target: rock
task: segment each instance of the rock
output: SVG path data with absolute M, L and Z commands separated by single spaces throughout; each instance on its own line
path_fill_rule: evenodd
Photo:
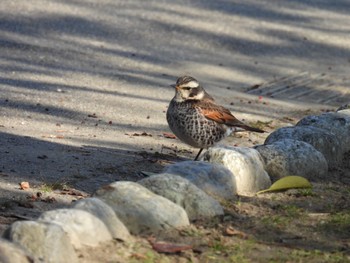
M 79 201 L 74 204 L 73 208 L 83 210 L 92 214 L 101 220 L 106 226 L 111 234 L 113 238 L 120 240 L 126 241 L 130 238 L 130 234 L 128 230 L 125 226 L 116 215 L 111 207 L 109 206 L 101 200 L 97 198 L 86 198 L 88 199 L 83 199 Z
M 345 108 L 339 108 L 337 111 L 337 113 L 339 113 L 349 116 L 350 114 L 350 107 L 349 106 Z
M 324 129 L 336 135 L 336 136 L 340 143 L 340 148 L 342 153 L 350 151 L 350 115 L 347 115 L 345 109 L 344 111 L 340 111 L 336 113 L 334 112 L 325 113 L 318 116 L 308 116 L 302 119 L 298 122 L 296 126 L 312 126 Z
M 186 211 L 190 220 L 193 220 L 213 217 L 219 215 L 223 215 L 224 213 L 222 206 L 216 200 L 209 196 L 203 191 L 197 187 L 188 180 L 182 177 L 170 174 L 158 174 L 142 180 L 138 182 L 156 194 L 164 197 L 184 208 Z
M 348 104 L 344 104 L 339 107 L 336 111 L 337 112 L 339 112 L 345 110 L 349 110 L 350 108 L 350 103 L 346 103 Z
M 263 161 L 258 151 L 252 148 L 230 147 L 216 146 L 218 147 L 212 147 L 204 154 L 203 159 L 212 163 L 217 163 L 223 165 L 231 171 L 235 179 L 237 188 L 237 193 L 241 195 L 250 195 L 254 194 L 260 190 L 266 189 L 271 185 L 271 181 L 263 166 Z
M 155 194 L 146 188 L 137 183 L 125 181 L 118 181 L 102 188 L 96 192 L 95 196 L 101 199 L 109 205 L 126 226 L 132 234 L 147 233 L 156 233 L 165 229 L 182 227 L 189 225 L 189 219 L 184 209 L 163 197 Z
M 78 262 L 78 259 L 67 235 L 61 226 L 45 222 L 29 221 L 17 221 L 11 225 L 6 234 L 10 240 L 20 245 L 33 255 L 35 262 L 62 263 L 60 262 Z
M 38 219 L 39 222 L 47 222 L 54 223 L 62 227 L 67 234 L 69 238 L 71 243 L 76 249 L 80 248 L 84 245 L 95 247 L 101 242 L 112 240 L 112 236 L 103 222 L 99 219 L 93 215 L 89 213 L 82 210 L 76 209 L 57 209 L 50 211 L 44 212 Z
M 292 127 L 284 127 L 277 130 L 270 134 L 265 141 L 265 144 L 271 144 L 277 141 L 284 139 L 291 139 L 296 140 L 303 141 L 310 144 L 317 150 L 322 153 L 327 161 L 329 168 L 334 168 L 338 167 L 341 161 L 342 157 L 341 147 L 339 141 L 334 134 L 324 129 L 319 128 L 311 126 L 294 126 Z
M 275 181 L 285 176 L 294 175 L 298 175 L 313 181 L 326 178 L 328 174 L 328 165 L 324 156 L 312 146 L 305 142 L 288 139 L 284 139 L 267 145 L 260 145 L 255 147 L 262 157 L 264 161 L 264 165 L 265 169 L 273 181 Z
M 26 252 L 20 247 L 15 244 L 4 239 L 0 238 L 0 262 L 3 263 L 29 263 L 33 262 L 33 260 L 30 255 Z
M 226 200 L 235 199 L 237 192 L 236 187 L 236 183 L 235 179 L 230 171 L 226 168 L 220 164 L 210 163 L 199 161 L 184 161 L 166 167 L 163 173 L 177 175 L 183 177 L 202 190 L 209 195 L 216 199 L 221 199 Z

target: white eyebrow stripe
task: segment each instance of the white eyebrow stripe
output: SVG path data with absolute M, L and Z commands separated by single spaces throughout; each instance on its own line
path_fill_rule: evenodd
M 196 81 L 191 81 L 181 86 L 186 87 L 195 88 L 199 86 L 198 82 Z

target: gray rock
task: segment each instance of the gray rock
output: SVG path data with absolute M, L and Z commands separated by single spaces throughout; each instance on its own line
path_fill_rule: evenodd
M 348 104 L 344 104 L 339 107 L 336 111 L 337 112 L 339 112 L 345 110 L 349 110 L 350 108 L 350 103 L 346 103 Z
M 76 248 L 80 248 L 84 245 L 95 247 L 101 242 L 112 240 L 112 236 L 103 222 L 99 219 L 93 215 L 89 213 L 82 210 L 76 209 L 58 209 L 50 211 L 44 212 L 38 219 L 39 222 L 49 222 L 54 223 L 62 227 L 67 234 L 69 238 L 72 245 Z
M 33 262 L 33 260 L 31 256 L 19 246 L 15 244 L 4 239 L 0 238 L 0 262 L 3 263 L 28 263 Z
M 305 142 L 288 139 L 284 139 L 267 145 L 260 145 L 255 147 L 262 157 L 264 161 L 264 167 L 273 181 L 275 181 L 285 176 L 294 175 L 302 176 L 311 180 L 325 179 L 328 174 L 328 165 L 324 156 L 312 146 Z
M 125 226 L 116 215 L 111 207 L 101 200 L 97 198 L 87 198 L 79 201 L 74 204 L 73 208 L 83 210 L 92 214 L 101 220 L 106 226 L 111 234 L 113 238 L 120 240 L 126 241 L 130 238 L 130 234 L 128 230 Z
M 184 209 L 163 197 L 155 194 L 146 188 L 137 183 L 125 181 L 119 181 L 99 189 L 94 195 L 101 199 L 109 205 L 126 226 L 132 234 L 147 233 L 156 233 L 165 229 L 176 228 L 190 225 L 189 224 L 189 219 Z
M 223 209 L 219 202 L 214 199 L 208 195 L 203 191 L 197 187 L 188 180 L 182 177 L 170 174 L 158 174 L 142 180 L 138 182 L 153 192 L 166 198 L 179 205 L 185 209 L 187 213 L 190 220 L 213 217 L 219 215 L 223 215 L 224 213 Z
M 325 113 L 318 116 L 309 116 L 305 117 L 298 122 L 296 126 L 307 126 L 307 125 L 316 127 L 324 129 L 336 135 L 337 138 L 340 142 L 340 148 L 343 153 L 350 151 L 350 115 L 347 115 L 345 110 L 336 113 L 334 112 Z
M 228 147 L 218 146 L 210 148 L 204 155 L 203 159 L 212 163 L 217 163 L 223 165 L 231 171 L 235 179 L 237 188 L 237 193 L 240 195 L 252 195 L 259 191 L 267 188 L 271 185 L 271 181 L 268 175 L 264 169 L 263 161 L 258 151 L 252 148 L 232 147 Z
M 170 165 L 165 168 L 164 173 L 176 175 L 180 176 L 185 178 L 191 182 L 196 186 L 201 189 L 209 195 L 216 199 L 221 199 L 226 200 L 235 199 L 237 194 L 236 186 L 236 182 L 231 172 L 226 168 L 220 164 L 210 163 L 199 161 L 185 161 Z
M 348 108 L 338 109 L 337 112 L 345 115 L 350 116 L 350 107 L 346 107 Z
M 68 237 L 63 228 L 58 225 L 45 222 L 29 221 L 18 221 L 13 223 L 8 231 L 8 236 L 10 240 L 20 245 L 33 255 L 35 262 L 62 263 L 60 262 L 78 262 L 78 259 Z
M 341 161 L 342 157 L 342 153 L 340 143 L 336 136 L 332 133 L 324 129 L 319 128 L 311 126 L 295 126 L 291 127 L 284 127 L 277 130 L 270 134 L 265 141 L 265 144 L 271 144 L 277 141 L 285 139 L 291 139 L 296 140 L 303 141 L 310 144 L 317 150 L 323 154 L 327 161 L 329 168 L 333 168 L 338 167 Z

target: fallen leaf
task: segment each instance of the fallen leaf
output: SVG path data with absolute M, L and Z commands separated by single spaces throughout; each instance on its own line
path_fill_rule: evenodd
M 249 236 L 245 233 L 236 229 L 231 226 L 228 226 L 225 230 L 225 234 L 229 236 L 238 236 L 243 239 L 247 239 L 248 237 Z
M 174 139 L 176 139 L 176 136 L 174 134 L 165 132 L 164 131 L 163 135 L 165 138 Z
M 270 186 L 270 188 L 257 192 L 257 194 L 261 194 L 261 193 L 277 191 L 286 190 L 296 188 L 312 188 L 312 186 L 310 182 L 305 178 L 300 176 L 287 176 L 278 180 Z
M 20 188 L 21 190 L 25 190 L 30 188 L 29 182 L 21 182 L 20 184 Z
M 149 238 L 148 240 L 151 245 L 153 249 L 159 253 L 177 253 L 181 252 L 185 250 L 189 250 L 193 248 L 193 246 L 191 245 L 179 244 L 164 242 L 157 242 L 153 239 L 155 238 Z

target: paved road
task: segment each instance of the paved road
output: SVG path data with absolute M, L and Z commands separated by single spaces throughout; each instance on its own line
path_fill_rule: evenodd
M 237 1 L 183 0 L 146 1 L 82 0 L 47 0 L 27 1 L 3 1 L 0 7 L 0 118 L 1 196 L 11 196 L 18 192 L 17 185 L 22 180 L 35 184 L 58 182 L 66 182 L 82 191 L 91 192 L 102 184 L 121 179 L 137 180 L 139 170 L 158 170 L 164 164 L 153 161 L 152 153 L 164 151 L 169 147 L 192 150 L 177 141 L 164 138 L 162 134 L 169 131 L 165 119 L 166 106 L 173 95 L 173 90 L 168 87 L 179 75 L 190 74 L 200 79 L 217 100 L 226 105 L 241 119 L 256 120 L 270 120 L 294 111 L 316 107 L 312 98 L 307 101 L 290 100 L 286 97 L 272 99 L 266 104 L 248 104 L 258 96 L 245 92 L 250 86 L 301 73 L 324 74 L 340 83 L 339 97 L 349 92 L 345 84 L 350 72 L 350 1 L 282 1 L 260 0 Z M 145 132 L 144 136 L 133 136 Z

